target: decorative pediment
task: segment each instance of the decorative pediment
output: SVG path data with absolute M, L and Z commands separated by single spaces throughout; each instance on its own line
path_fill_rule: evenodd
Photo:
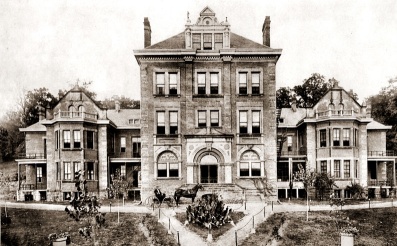
M 217 18 L 216 19 L 214 11 L 207 6 L 207 7 L 203 9 L 200 13 L 200 17 L 198 19 L 196 23 L 196 25 L 206 25 L 204 26 L 213 25 L 219 25 Z

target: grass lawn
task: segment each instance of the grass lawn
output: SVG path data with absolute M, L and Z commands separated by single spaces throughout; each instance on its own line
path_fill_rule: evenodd
M 73 220 L 63 211 L 56 211 L 36 210 L 7 208 L 8 216 L 11 216 L 11 225 L 2 225 L 1 236 L 1 241 L 2 245 L 49 245 L 48 235 L 51 233 L 59 233 L 67 231 L 71 236 L 72 245 L 93 245 L 93 241 L 85 239 L 79 235 L 78 228 L 86 226 L 83 222 L 77 222 Z M 97 231 L 96 241 L 101 245 L 178 245 L 172 235 L 167 235 L 167 231 L 162 225 L 158 224 L 157 219 L 149 215 L 142 214 L 124 213 L 120 213 L 120 224 L 117 223 L 117 213 L 107 213 L 105 217 L 106 219 L 105 226 Z M 152 240 L 150 243 L 140 228 L 140 224 L 144 224 L 147 229 L 148 234 Z M 1 212 L 4 214 L 4 207 Z
M 340 242 L 340 236 L 335 224 L 335 212 L 323 211 L 313 212 L 309 217 L 309 221 L 306 221 L 306 214 L 301 212 L 274 214 L 265 222 L 258 226 L 255 234 L 251 235 L 244 241 L 243 245 L 266 245 L 274 238 L 273 229 L 276 225 L 277 229 L 282 225 L 281 239 L 278 241 L 279 245 L 338 245 Z M 359 234 L 355 238 L 355 245 L 397 245 L 397 208 L 378 208 L 374 209 L 352 210 L 341 210 L 342 216 L 347 216 L 359 230 Z
M 206 239 L 208 235 L 208 228 L 203 227 L 197 224 L 189 223 L 186 227 L 191 231 L 203 238 Z M 218 228 L 212 228 L 212 234 L 213 240 L 216 240 L 222 235 L 232 228 L 233 228 L 233 225 L 229 223 L 226 224 Z M 235 224 L 239 221 L 245 216 L 243 212 L 232 212 L 231 217 L 233 221 Z M 186 219 L 186 213 L 177 213 L 175 217 L 182 223 L 185 223 Z

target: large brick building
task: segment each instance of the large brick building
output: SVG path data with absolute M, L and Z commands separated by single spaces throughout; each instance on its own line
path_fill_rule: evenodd
M 302 184 L 291 179 L 299 164 L 312 170 L 329 173 L 336 178 L 339 188 L 334 191 L 337 196 L 350 197 L 344 188 L 352 182 L 358 182 L 367 188 L 370 195 L 379 196 L 382 190 L 386 195 L 395 184 L 396 175 L 395 158 L 386 151 L 386 131 L 390 128 L 371 119 L 366 106 L 360 105 L 345 91 L 336 84 L 313 108 L 286 108 L 276 111 L 276 64 L 282 50 L 270 48 L 270 18 L 266 17 L 262 28 L 263 44 L 256 43 L 232 32 L 228 20 L 218 21 L 214 12 L 206 6 L 200 13 L 198 20 L 194 23 L 188 18 L 182 32 L 156 44 L 151 45 L 151 27 L 148 19 L 144 18 L 144 49 L 133 51 L 140 67 L 141 109 L 120 109 L 117 103 L 114 110 L 102 109 L 77 86 L 68 92 L 53 109 L 41 109 L 40 122 L 22 129 L 26 137 L 26 154 L 18 160 L 18 169 L 27 175 L 19 184 L 18 200 L 30 199 L 69 200 L 75 190 L 73 180 L 75 171 L 84 170 L 90 191 L 104 197 L 111 182 L 111 176 L 118 168 L 129 183 L 128 194 L 131 199 L 144 199 L 153 194 L 153 189 L 158 186 L 169 195 L 178 187 L 190 187 L 200 182 L 205 188 L 205 192 L 219 192 L 226 198 L 259 195 L 253 180 L 265 177 L 276 187 L 273 197 L 286 197 L 290 190 L 295 198 L 303 196 Z

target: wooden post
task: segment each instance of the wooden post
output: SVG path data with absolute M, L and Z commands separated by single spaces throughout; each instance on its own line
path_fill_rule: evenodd
M 237 230 L 235 230 L 235 245 L 238 246 L 238 241 L 237 234 Z

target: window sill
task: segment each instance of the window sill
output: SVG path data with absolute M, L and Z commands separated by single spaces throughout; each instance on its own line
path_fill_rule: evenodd
M 182 95 L 178 94 L 153 94 L 153 97 L 179 97 Z
M 179 177 L 157 177 L 156 180 L 180 180 L 183 178 Z
M 265 95 L 263 94 L 236 94 L 237 97 L 262 97 Z
M 241 137 L 261 137 L 262 133 L 251 133 L 253 134 L 245 133 L 238 133 L 238 136 Z
M 237 176 L 237 179 L 256 179 L 265 178 L 263 176 Z
M 194 93 L 193 98 L 222 98 L 224 97 L 223 94 L 195 94 Z
M 155 134 L 156 137 L 165 138 L 178 138 L 179 136 L 179 134 Z
M 352 146 L 332 146 L 332 148 L 337 149 L 351 149 L 354 147 Z
M 81 148 L 63 148 L 60 150 L 65 151 L 80 151 L 83 149 Z

